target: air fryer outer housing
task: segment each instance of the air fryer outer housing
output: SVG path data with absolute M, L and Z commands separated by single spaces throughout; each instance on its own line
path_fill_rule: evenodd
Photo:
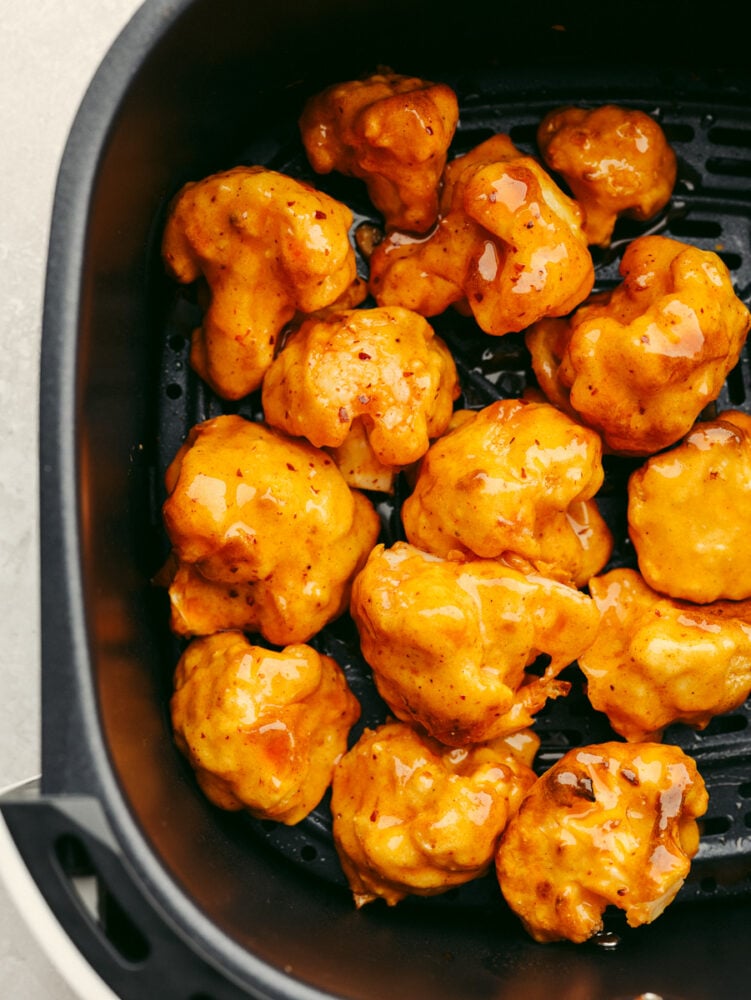
M 224 815 L 205 802 L 172 742 L 167 711 L 174 645 L 167 633 L 165 596 L 151 581 L 166 551 L 159 512 L 165 451 L 179 435 L 185 397 L 191 390 L 165 344 L 175 321 L 174 291 L 159 261 L 159 239 L 167 204 L 181 184 L 251 157 L 260 162 L 285 145 L 305 97 L 330 83 L 359 76 L 380 66 L 453 84 L 480 108 L 484 86 L 540 108 L 580 94 L 588 102 L 705 108 L 707 124 L 717 108 L 748 117 L 751 80 L 743 68 L 740 23 L 721 5 L 701 17 L 644 3 L 604 6 L 541 3 L 303 0 L 147 0 L 106 57 L 76 118 L 62 164 L 51 229 L 41 363 L 41 433 L 43 772 L 40 788 L 0 802 L 4 818 L 34 878 L 78 948 L 120 997 L 209 1000 L 247 996 L 277 1000 L 409 998 L 419 1000 L 629 1000 L 652 992 L 666 1000 L 710 1000 L 747 995 L 749 926 L 749 748 L 744 732 L 747 716 L 696 749 L 714 778 L 715 795 L 729 783 L 733 800 L 718 807 L 696 884 L 652 926 L 631 932 L 616 920 L 613 935 L 583 946 L 534 944 L 500 902 L 410 900 L 392 909 L 375 904 L 356 912 L 349 894 L 292 838 L 283 850 L 233 815 Z M 748 302 L 747 251 L 750 201 L 748 161 L 721 189 L 724 208 L 736 221 L 739 294 Z M 94 879 L 100 897 L 93 913 L 77 890 L 83 878 Z M 751 129 L 735 141 L 751 147 Z

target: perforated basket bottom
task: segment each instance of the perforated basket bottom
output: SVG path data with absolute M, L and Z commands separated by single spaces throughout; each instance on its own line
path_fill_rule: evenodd
M 718 253 L 730 270 L 738 294 L 748 306 L 751 283 L 751 112 L 720 91 L 708 98 L 645 100 L 609 91 L 607 100 L 648 111 L 661 123 L 679 158 L 679 177 L 670 207 L 646 226 L 619 223 L 611 249 L 595 254 L 597 290 L 617 283 L 619 258 L 627 241 L 645 232 L 657 232 Z M 679 899 L 726 897 L 751 890 L 751 700 L 738 710 L 715 719 L 702 733 L 675 725 L 664 736 L 695 758 L 711 796 L 700 849 Z M 219 400 L 195 377 L 188 365 L 189 336 L 199 317 L 190 289 L 177 289 L 165 328 L 159 401 L 159 479 L 193 424 L 226 411 L 257 419 L 262 415 L 256 395 L 233 405 Z M 603 92 L 571 87 L 545 93 L 545 100 L 507 91 L 503 83 L 464 79 L 449 82 L 460 97 L 461 119 L 452 154 L 463 153 L 494 132 L 507 132 L 519 148 L 534 155 L 536 124 L 551 107 L 563 104 L 604 104 Z M 534 380 L 521 334 L 494 338 L 480 333 L 473 323 L 452 312 L 430 321 L 454 352 L 465 392 L 458 404 L 477 408 L 499 398 L 519 396 Z M 309 818 L 294 828 L 238 816 L 235 821 L 310 874 L 346 888 L 331 837 L 331 820 L 327 797 Z M 541 773 L 571 747 L 615 738 L 605 718 L 591 709 L 584 693 L 582 673 L 573 665 L 562 675 L 573 682 L 570 696 L 552 702 L 538 715 L 535 727 L 542 740 L 536 766 Z M 238 153 L 237 163 L 262 163 L 308 181 L 350 205 L 358 221 L 377 221 L 358 181 L 312 175 L 300 145 L 295 122 L 282 125 Z M 311 643 L 340 662 L 362 707 L 362 716 L 351 737 L 383 721 L 387 713 L 359 651 L 356 630 L 347 615 L 324 630 Z M 626 530 L 626 479 L 636 462 L 609 457 L 606 461 L 606 481 L 597 501 L 617 541 L 609 568 L 636 564 Z M 435 908 L 504 906 L 495 881 L 491 876 L 432 899 L 405 901 L 404 905 Z M 751 377 L 747 350 L 727 381 L 714 409 L 739 408 L 751 413 Z M 394 498 L 372 497 L 383 518 L 383 541 L 388 545 L 399 537 L 400 483 Z M 176 641 L 168 639 L 165 669 L 170 675 L 181 649 Z M 367 274 L 365 262 L 360 260 L 361 274 Z M 157 509 L 164 495 L 154 497 Z

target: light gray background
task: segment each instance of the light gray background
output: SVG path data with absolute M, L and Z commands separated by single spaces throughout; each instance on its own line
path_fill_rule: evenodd
M 70 125 L 90 79 L 117 34 L 139 5 L 140 0 L 0 0 L 0 302 L 0 596 L 0 789 L 35 775 L 39 769 L 39 682 L 37 448 L 37 401 L 40 328 L 47 236 L 57 170 Z M 0 883 L 0 996 L 5 1000 L 71 1000 L 75 996 L 29 930 L 4 887 Z

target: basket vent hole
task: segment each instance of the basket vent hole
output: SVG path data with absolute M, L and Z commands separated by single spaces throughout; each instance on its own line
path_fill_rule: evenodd
M 716 250 L 717 254 L 731 272 L 739 270 L 741 268 L 743 261 L 741 255 L 737 253 L 720 250 Z
M 720 126 L 716 126 L 709 130 L 708 136 L 711 141 L 719 145 L 733 146 L 743 148 L 751 148 L 751 131 L 744 129 L 732 128 Z
M 693 140 L 695 136 L 695 131 L 692 125 L 682 123 L 665 123 L 663 126 L 665 133 L 671 143 L 678 142 L 689 142 Z
M 301 857 L 304 861 L 309 862 L 316 860 L 318 853 L 316 847 L 311 844 L 305 844 L 301 849 Z
M 730 817 L 724 816 L 705 817 L 701 822 L 702 836 L 715 836 L 722 835 L 728 832 L 732 825 L 732 821 Z
M 751 161 L 744 159 L 738 159 L 727 157 L 710 157 L 706 162 L 706 168 L 707 172 L 716 176 L 722 176 L 742 178 L 746 178 L 751 177 Z
M 744 716 L 738 715 L 728 715 L 726 716 L 717 716 L 712 720 L 703 732 L 704 737 L 715 735 L 742 731 L 747 727 L 748 721 Z
M 689 237 L 714 239 L 718 239 L 722 234 L 722 226 L 715 220 L 695 218 L 677 218 L 669 223 L 669 230 L 671 234 L 677 237 Z
M 717 888 L 717 884 L 716 879 L 710 876 L 702 878 L 699 884 L 702 891 L 708 893 L 714 892 Z
M 537 122 L 527 123 L 512 125 L 508 135 L 516 146 L 535 145 L 537 140 Z
M 743 798 L 751 798 L 751 781 L 740 784 L 738 789 L 739 795 Z
M 182 352 L 185 348 L 187 341 L 185 337 L 181 334 L 173 334 L 168 341 L 170 348 L 177 353 Z
M 182 388 L 179 384 L 175 383 L 169 383 L 166 387 L 165 391 L 168 398 L 174 400 L 179 399 L 182 395 Z
M 67 879 L 73 895 L 86 915 L 98 928 L 110 944 L 128 963 L 143 963 L 151 953 L 149 943 L 114 896 L 98 871 L 84 842 L 74 835 L 67 834 L 59 837 L 54 846 L 55 854 L 63 873 Z

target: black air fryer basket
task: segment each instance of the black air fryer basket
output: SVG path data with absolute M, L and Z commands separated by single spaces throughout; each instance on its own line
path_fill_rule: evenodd
M 747 305 L 751 292 L 751 78 L 743 64 L 741 23 L 720 5 L 702 16 L 652 6 L 412 2 L 152 0 L 141 9 L 106 58 L 78 114 L 62 164 L 52 226 L 43 338 L 41 413 L 43 774 L 40 788 L 2 800 L 3 815 L 35 880 L 72 939 L 101 977 L 123 998 L 351 1000 L 632 1000 L 653 995 L 666 1000 L 716 1000 L 750 995 L 746 956 L 751 934 L 751 704 L 714 720 L 702 734 L 676 725 L 665 736 L 694 756 L 711 794 L 699 853 L 677 901 L 651 926 L 634 930 L 608 912 L 606 933 L 586 945 L 534 944 L 505 906 L 492 876 L 441 896 L 355 910 L 333 850 L 327 801 L 299 826 L 288 829 L 210 807 L 172 742 L 166 706 L 179 647 L 168 633 L 166 595 L 150 582 L 168 551 L 160 520 L 164 470 L 193 422 L 230 410 L 256 417 L 257 398 L 229 407 L 200 384 L 187 365 L 188 337 L 198 314 L 190 290 L 176 287 L 163 273 L 158 247 L 168 201 L 182 183 L 239 163 L 261 163 L 309 180 L 351 205 L 358 220 L 373 218 L 360 182 L 312 177 L 295 124 L 305 98 L 327 85 L 384 67 L 450 84 L 459 96 L 462 117 L 452 152 L 463 152 L 495 131 L 509 132 L 517 147 L 535 153 L 535 126 L 548 109 L 563 104 L 619 103 L 647 111 L 661 123 L 679 158 L 679 177 L 669 209 L 647 225 L 619 224 L 612 248 L 596 257 L 598 289 L 614 284 L 622 248 L 637 234 L 656 231 L 719 253 Z M 487 338 L 453 312 L 433 324 L 455 352 L 467 406 L 518 395 L 532 380 L 522 337 Z M 572 746 L 613 738 L 606 720 L 588 708 L 576 667 L 566 672 L 574 689 L 539 715 L 540 771 Z M 346 616 L 315 640 L 344 667 L 364 710 L 357 732 L 384 717 Z M 632 465 L 609 458 L 600 501 L 617 539 L 612 565 L 634 565 L 625 529 L 624 485 Z M 751 409 L 751 374 L 745 353 L 715 407 Z M 399 487 L 393 501 L 381 504 L 386 542 L 398 537 Z M 97 886 L 97 905 L 85 904 L 83 883 Z

